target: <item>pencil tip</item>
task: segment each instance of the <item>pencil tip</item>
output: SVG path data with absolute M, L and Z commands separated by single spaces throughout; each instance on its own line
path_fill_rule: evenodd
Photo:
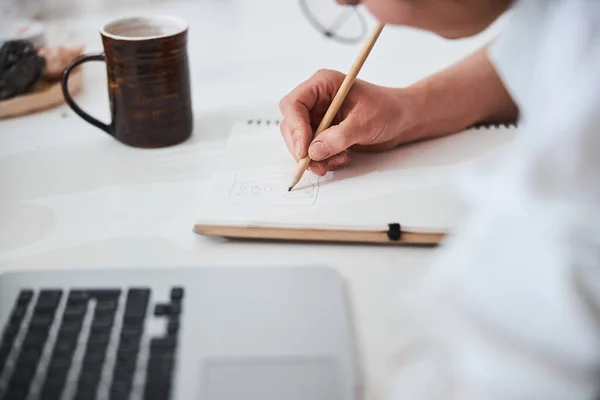
M 288 190 L 288 192 L 292 190 L 292 187 L 289 187 Z

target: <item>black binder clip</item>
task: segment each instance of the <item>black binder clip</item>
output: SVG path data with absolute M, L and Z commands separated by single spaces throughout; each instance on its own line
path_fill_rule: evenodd
M 390 240 L 397 241 L 401 239 L 401 225 L 398 223 L 392 223 L 388 225 L 388 228 L 387 235 Z

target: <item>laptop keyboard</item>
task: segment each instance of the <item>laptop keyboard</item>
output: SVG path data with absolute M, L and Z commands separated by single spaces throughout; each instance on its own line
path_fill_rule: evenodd
M 0 345 L 0 400 L 92 400 L 97 399 L 120 400 L 170 400 L 184 293 L 183 287 L 173 287 L 170 292 L 169 302 L 151 305 L 151 290 L 147 288 L 119 288 L 67 290 L 54 289 L 22 290 L 15 301 L 8 321 L 3 330 Z M 162 332 L 151 336 L 148 331 L 148 320 L 164 320 Z

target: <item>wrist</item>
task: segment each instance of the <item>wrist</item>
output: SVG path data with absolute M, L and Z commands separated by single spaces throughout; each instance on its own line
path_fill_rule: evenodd
M 473 94 L 462 90 L 460 82 L 447 80 L 446 77 L 440 75 L 431 77 L 418 82 L 406 89 L 414 107 L 412 111 L 413 115 L 412 134 L 419 139 L 429 139 L 456 133 L 484 119 L 485 112 L 477 98 Z
M 411 86 L 404 88 L 393 88 L 397 109 L 396 113 L 399 124 L 395 129 L 398 134 L 398 143 L 407 143 L 416 141 L 426 139 L 431 129 L 430 119 L 425 111 L 427 108 L 427 100 L 428 96 L 424 88 L 415 86 Z
M 409 135 L 418 139 L 427 139 L 447 135 L 458 132 L 478 123 L 512 121 L 517 117 L 518 110 L 508 93 L 487 56 L 485 49 L 481 49 L 464 60 L 440 72 L 415 83 L 407 88 L 402 89 L 410 100 L 411 125 Z

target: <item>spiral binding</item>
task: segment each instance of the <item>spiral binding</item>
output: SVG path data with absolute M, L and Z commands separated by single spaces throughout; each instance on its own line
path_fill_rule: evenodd
M 466 129 L 484 130 L 482 129 L 514 128 L 518 127 L 518 121 L 513 123 L 507 123 L 485 124 L 475 124 Z M 262 126 L 278 126 L 281 124 L 281 120 L 277 119 L 262 119 L 248 119 L 246 123 L 247 125 Z
M 518 122 L 513 122 L 515 123 L 510 123 L 482 124 L 477 124 L 473 125 L 469 128 L 467 129 L 473 129 L 478 130 L 487 129 L 508 128 L 506 129 L 513 128 L 517 128 L 518 126 Z
M 261 126 L 265 125 L 266 126 L 279 126 L 281 122 L 280 120 L 276 119 L 277 120 L 265 119 L 250 119 L 248 120 L 247 121 L 247 125 L 252 125 Z

